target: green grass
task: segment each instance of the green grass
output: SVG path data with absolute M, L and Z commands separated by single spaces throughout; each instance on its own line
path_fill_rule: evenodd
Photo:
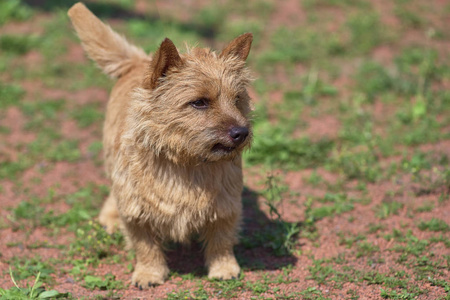
M 178 19 L 176 11 L 135 11 L 133 0 L 102 1 L 89 2 L 87 6 L 119 32 L 148 51 L 154 51 L 165 37 L 171 38 L 183 53 L 185 40 L 191 45 L 207 46 L 217 50 L 242 32 L 253 32 L 254 40 L 248 64 L 253 71 L 256 108 L 253 116 L 254 146 L 244 154 L 245 169 L 249 167 L 251 176 L 266 178 L 265 185 L 252 184 L 255 202 L 244 193 L 244 224 L 236 254 L 244 271 L 239 278 L 228 281 L 207 280 L 203 269 L 184 274 L 171 273 L 170 280 L 177 288 L 163 291 L 168 299 L 222 299 L 246 297 L 257 299 L 359 299 L 363 290 L 375 291 L 375 297 L 390 299 L 430 298 L 434 289 L 448 298 L 450 292 L 445 271 L 450 267 L 450 257 L 434 249 L 450 249 L 449 222 L 437 213 L 448 208 L 450 196 L 450 160 L 445 148 L 450 136 L 450 94 L 447 87 L 450 76 L 450 62 L 443 46 L 450 38 L 441 20 L 450 7 L 422 6 L 410 0 L 396 1 L 381 14 L 369 1 L 305 0 L 296 2 L 303 14 L 279 19 L 278 10 L 284 6 L 271 1 L 234 1 L 180 11 L 184 18 L 192 12 L 192 19 Z M 133 271 L 134 253 L 123 255 L 124 237 L 120 234 L 109 235 L 94 220 L 108 192 L 108 188 L 76 180 L 71 172 L 55 180 L 45 195 L 39 189 L 48 182 L 55 164 L 75 167 L 81 162 L 102 169 L 101 123 L 104 117 L 104 103 L 92 98 L 87 105 L 77 99 L 79 91 L 92 87 L 109 90 L 114 83 L 91 62 L 73 62 L 67 53 L 79 42 L 65 13 L 73 1 L 48 1 L 32 8 L 20 0 L 5 0 L 0 2 L 0 25 L 9 29 L 0 38 L 0 121 L 9 109 L 19 109 L 21 129 L 2 122 L 0 126 L 0 195 L 18 200 L 0 220 L 0 228 L 31 236 L 37 228 L 46 235 L 45 240 L 15 240 L 6 244 L 10 252 L 24 248 L 32 254 L 23 256 L 0 255 L 11 268 L 11 279 L 34 285 L 0 290 L 0 299 L 72 298 L 58 292 L 53 277 L 66 275 L 75 280 L 74 285 L 90 290 L 91 297 L 121 298 L 115 291 L 128 287 L 113 274 L 93 272 L 97 267 L 106 264 L 119 264 L 127 275 Z M 323 252 L 323 242 L 330 230 L 339 251 L 333 258 L 317 260 L 314 252 Z M 324 128 L 336 133 L 325 138 L 311 131 L 310 124 L 325 126 L 324 117 L 336 119 L 336 128 Z M 78 124 L 73 130 L 92 132 L 88 140 L 82 135 L 67 133 L 67 122 Z M 45 259 L 42 253 L 50 248 L 59 254 L 56 259 Z M 297 276 L 299 260 L 308 274 L 308 280 Z M 53 99 L 47 95 L 76 92 L 66 99 Z M 103 182 L 103 175 L 92 174 L 95 182 Z M 257 218 L 246 218 L 248 212 L 258 212 Z M 56 243 L 53 239 L 68 238 L 68 243 Z M 299 280 L 307 280 L 301 289 L 294 283 Z M 283 213 L 298 218 L 289 223 Z M 27 134 L 27 143 L 20 140 L 22 132 Z M 261 176 L 266 170 L 278 176 Z M 403 38 L 409 36 L 421 37 L 412 41 Z M 77 192 L 67 194 L 66 187 Z M 40 59 L 32 63 L 35 53 Z M 400 22 L 391 24 L 392 17 Z
M 364 241 L 357 244 L 357 248 L 356 257 L 357 258 L 364 256 L 371 256 L 375 253 L 379 251 L 379 247 L 368 242 Z
M 17 284 L 15 279 L 12 273 L 10 272 L 11 279 L 15 286 L 9 289 L 0 288 L 0 295 L 2 299 L 15 300 L 23 300 L 46 299 L 53 299 L 60 298 L 69 299 L 73 299 L 70 293 L 61 293 L 55 290 L 50 290 L 46 291 L 39 279 L 40 279 L 41 273 L 39 272 L 37 273 L 36 278 L 33 285 L 22 288 Z
M 357 83 L 358 90 L 365 94 L 367 98 L 370 102 L 374 101 L 375 97 L 382 95 L 384 93 L 391 91 L 393 88 L 393 80 L 387 70 L 380 64 L 376 62 L 372 61 L 368 61 L 361 64 L 355 75 L 356 85 Z
M 298 223 L 293 223 L 285 221 L 279 210 L 279 208 L 283 203 L 286 192 L 286 187 L 282 186 L 280 178 L 272 175 L 268 175 L 265 184 L 265 189 L 262 193 L 262 195 L 265 199 L 265 203 L 269 208 L 269 215 L 271 223 L 262 230 L 254 233 L 251 237 L 241 236 L 241 242 L 245 248 L 253 248 L 262 246 L 271 249 L 276 256 L 287 256 L 293 254 L 297 247 L 297 243 L 296 238 L 301 229 Z
M 33 163 L 30 159 L 25 156 L 23 156 L 17 161 L 13 161 L 7 160 L 0 162 L 0 179 L 16 179 L 19 174 L 26 170 L 33 165 Z
M 399 211 L 399 210 L 403 208 L 404 204 L 396 201 L 390 200 L 386 200 L 376 207 L 375 212 L 377 217 L 381 219 L 384 219 L 390 216 L 394 215 L 398 215 Z
M 3 0 L 0 4 L 0 26 L 10 21 L 24 21 L 28 19 L 33 15 L 33 11 L 29 6 L 25 5 L 19 0 Z
M 306 137 L 302 138 L 291 138 L 285 128 L 278 126 L 274 126 L 267 122 L 262 122 L 255 125 L 255 137 L 253 142 L 251 151 L 245 153 L 244 158 L 249 165 L 262 164 L 271 167 L 279 167 L 287 169 L 300 169 L 317 166 L 326 161 L 328 154 L 331 149 L 333 142 L 325 139 L 315 142 Z
M 104 290 L 117 290 L 124 289 L 125 287 L 124 283 L 122 281 L 116 280 L 114 275 L 109 273 L 104 278 L 104 279 L 101 278 L 96 276 L 88 275 L 84 277 L 84 282 L 83 286 L 88 289 L 93 290 L 97 289 Z
M 102 227 L 100 224 L 90 221 L 85 226 L 76 229 L 76 238 L 70 245 L 68 253 L 72 258 L 81 258 L 88 259 L 89 264 L 98 265 L 99 260 L 112 255 L 114 252 L 113 246 L 123 246 L 123 236 L 119 231 L 113 235 L 109 235 Z
M 17 280 L 22 280 L 34 276 L 39 273 L 40 275 L 40 281 L 43 283 L 53 283 L 55 279 L 51 276 L 56 274 L 55 268 L 51 262 L 43 261 L 41 257 L 38 256 L 30 258 L 21 258 L 15 257 L 7 263 L 14 266 L 12 273 L 12 276 Z
M 104 113 L 99 109 L 97 104 L 88 104 L 90 105 L 85 105 L 81 107 L 77 108 L 72 111 L 72 117 L 76 120 L 79 127 L 84 128 L 85 128 L 95 123 L 97 124 L 103 119 Z
M 28 36 L 8 35 L 2 35 L 0 38 L 0 50 L 1 50 L 7 53 L 11 53 L 19 55 L 25 54 L 33 48 L 35 48 L 37 43 L 37 38 L 33 36 Z
M 381 44 L 386 40 L 385 33 L 378 14 L 374 13 L 369 13 L 359 13 L 354 15 L 349 18 L 346 24 L 350 33 L 350 43 L 352 46 L 352 51 L 358 54 L 366 54 L 370 52 L 373 48 Z
M 450 231 L 450 227 L 445 221 L 435 218 L 433 218 L 429 221 L 422 221 L 418 224 L 418 228 L 423 231 L 425 231 L 425 230 L 438 232 L 439 231 L 446 232 Z
M 8 84 L 0 81 L 0 109 L 4 109 L 10 106 L 17 105 L 18 105 L 25 94 L 25 92 L 23 88 L 18 84 Z
M 176 45 L 180 50 L 185 48 L 183 43 L 186 41 L 189 45 L 195 45 L 200 39 L 197 31 L 182 25 L 174 21 L 166 21 L 160 20 L 152 22 L 141 20 L 130 20 L 127 24 L 127 31 L 132 36 L 139 41 L 139 45 L 143 47 L 146 51 L 153 52 L 155 51 L 165 37 L 169 37 Z

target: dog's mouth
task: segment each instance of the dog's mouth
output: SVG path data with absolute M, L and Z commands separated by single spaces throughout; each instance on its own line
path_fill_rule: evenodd
M 236 149 L 236 147 L 229 147 L 224 145 L 220 143 L 218 143 L 214 145 L 211 150 L 213 152 L 219 152 L 230 153 Z

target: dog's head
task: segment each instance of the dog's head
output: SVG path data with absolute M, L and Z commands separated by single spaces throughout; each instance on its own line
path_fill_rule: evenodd
M 251 80 L 249 72 L 244 63 L 249 53 L 252 41 L 252 35 L 248 33 L 238 37 L 228 44 L 220 54 L 213 52 L 208 49 L 196 48 L 189 50 L 186 54 L 180 55 L 171 40 L 165 39 L 153 58 L 141 87 L 136 90 L 131 106 L 132 112 L 129 121 L 133 123 L 133 136 L 140 145 L 150 149 L 158 155 L 164 155 L 171 160 L 179 164 L 231 160 L 251 144 L 252 133 L 249 115 L 251 110 L 250 99 L 246 89 Z

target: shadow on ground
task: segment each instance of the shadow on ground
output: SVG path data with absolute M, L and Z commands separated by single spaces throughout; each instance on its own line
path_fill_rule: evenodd
M 257 193 L 249 189 L 245 188 L 242 195 L 244 208 L 243 215 L 243 224 L 240 236 L 241 236 L 239 244 L 234 249 L 237 259 L 242 269 L 247 270 L 276 270 L 292 264 L 296 264 L 297 258 L 287 252 L 280 251 L 277 239 L 280 237 L 280 224 L 268 218 L 265 213 L 260 210 L 257 201 L 258 197 Z M 202 246 L 200 242 L 194 242 L 189 246 L 183 246 L 179 244 L 173 244 L 168 247 L 167 255 L 169 268 L 173 271 L 183 274 L 193 273 L 197 276 L 201 276 L 206 275 L 206 269 L 204 265 Z

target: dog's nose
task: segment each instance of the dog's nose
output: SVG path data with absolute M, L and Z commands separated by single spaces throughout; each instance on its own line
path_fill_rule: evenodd
M 249 131 L 247 127 L 232 127 L 229 131 L 229 135 L 235 144 L 238 145 L 242 143 L 247 137 L 249 135 Z

